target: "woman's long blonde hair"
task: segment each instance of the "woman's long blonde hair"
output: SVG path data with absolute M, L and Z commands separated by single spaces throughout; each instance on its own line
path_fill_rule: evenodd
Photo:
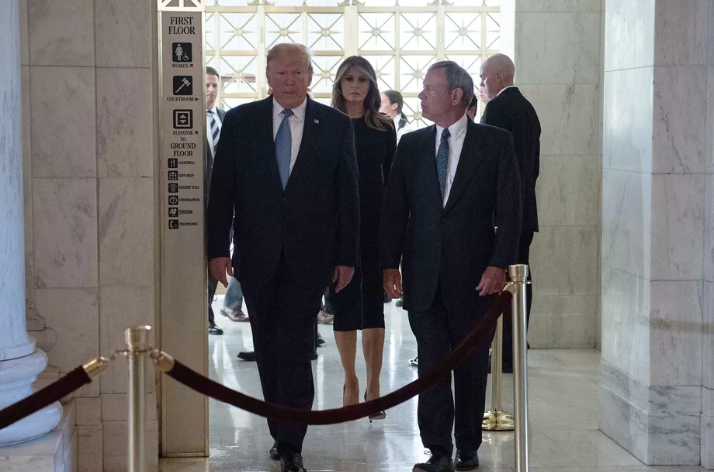
M 364 57 L 358 56 L 351 56 L 344 60 L 337 70 L 336 76 L 333 84 L 332 97 L 332 107 L 346 113 L 345 100 L 342 90 L 341 82 L 348 70 L 353 66 L 369 78 L 370 86 L 366 97 L 364 101 L 364 118 L 368 127 L 379 130 L 384 130 L 393 125 L 393 120 L 387 115 L 380 113 L 381 98 L 378 86 L 375 72 L 372 66 Z

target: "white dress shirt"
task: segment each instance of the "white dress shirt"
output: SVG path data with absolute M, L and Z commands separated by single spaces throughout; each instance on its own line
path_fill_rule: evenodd
M 447 178 L 444 191 L 443 205 L 446 205 L 458 166 L 467 130 L 468 116 L 464 115 L 463 117 L 449 127 L 450 137 L 448 138 L 449 148 L 449 153 L 447 173 Z M 444 128 L 436 125 L 436 134 L 435 157 L 438 153 L 441 138 Z
M 396 115 L 398 116 L 393 117 L 394 125 L 396 130 L 397 142 L 398 143 L 403 135 L 413 130 L 411 126 L 408 122 L 400 129 L 397 127 L 399 127 L 399 123 L 402 118 L 400 115 Z
M 300 106 L 292 109 L 293 115 L 289 117 L 289 122 L 291 133 L 292 146 L 291 150 L 290 173 L 292 171 L 296 161 L 302 140 L 307 102 L 307 97 Z M 273 138 L 275 139 L 279 128 L 284 118 L 282 113 L 284 109 L 274 98 L 273 101 Z
M 211 133 L 211 114 L 207 112 L 206 115 L 207 127 L 207 131 L 209 147 L 211 152 L 211 155 L 215 156 L 215 152 L 214 145 Z M 219 141 L 220 139 L 220 133 L 222 126 L 222 122 L 218 113 L 217 106 L 213 105 L 215 106 L 209 111 L 213 113 L 213 118 L 214 116 L 219 132 Z

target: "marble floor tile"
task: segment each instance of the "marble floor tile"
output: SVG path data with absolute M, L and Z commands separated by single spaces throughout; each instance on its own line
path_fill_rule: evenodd
M 699 467 L 646 467 L 597 430 L 597 384 L 601 354 L 595 350 L 530 350 L 529 357 L 530 468 L 540 472 L 701 472 Z M 420 440 L 416 419 L 417 400 L 413 399 L 389 411 L 386 421 L 371 424 L 366 420 L 331 426 L 310 427 L 304 446 L 304 456 L 307 469 L 312 472 L 410 472 L 414 463 L 428 459 Z M 214 401 L 210 401 L 210 459 L 167 459 L 160 462 L 160 472 L 280 472 L 279 463 L 269 460 L 267 452 L 273 443 L 263 419 Z M 261 397 L 259 379 L 255 363 L 241 361 L 235 356 L 239 351 L 253 349 L 249 323 L 234 323 L 219 315 L 216 322 L 225 330 L 225 335 L 209 337 L 209 371 L 212 378 L 252 396 Z M 387 328 L 381 384 L 384 394 L 416 379 L 416 369 L 408 365 L 408 359 L 416 355 L 416 347 L 405 313 L 393 304 L 385 305 Z M 315 409 L 340 407 L 342 391 L 342 370 L 331 327 L 320 325 L 319 329 L 326 342 L 313 366 L 316 388 Z M 514 435 L 507 433 L 484 433 L 482 446 L 479 452 L 481 472 L 514 472 Z M 502 404 L 507 411 L 513 411 L 513 375 L 503 375 Z M 365 367 L 358 347 L 358 375 L 363 386 L 365 381 Z M 213 306 L 217 314 L 221 306 L 220 296 Z M 490 385 L 487 394 L 487 408 L 491 406 Z

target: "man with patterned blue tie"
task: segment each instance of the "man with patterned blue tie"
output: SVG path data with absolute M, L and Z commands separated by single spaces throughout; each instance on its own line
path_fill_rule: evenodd
M 217 106 L 220 87 L 220 76 L 216 69 L 212 67 L 206 67 L 206 75 L 205 79 L 206 93 L 206 108 L 207 112 L 206 116 L 207 134 L 206 153 L 204 163 L 204 200 L 207 204 L 210 193 L 210 182 L 216 148 L 219 141 L 222 123 L 224 119 L 226 112 Z M 216 325 L 214 312 L 212 308 L 212 303 L 217 287 L 217 281 L 211 274 L 209 269 L 208 278 L 208 323 L 209 321 L 208 333 L 212 335 L 223 335 L 223 330 Z
M 486 295 L 501 291 L 505 282 L 505 268 L 515 263 L 521 222 L 520 187 L 518 169 L 511 135 L 506 131 L 473 123 L 465 113 L 474 93 L 473 80 L 467 71 L 453 61 L 440 61 L 429 68 L 419 95 L 423 116 L 436 124 L 405 135 L 399 143 L 389 177 L 382 217 L 380 254 L 384 271 L 384 287 L 391 299 L 401 298 L 417 341 L 419 377 L 431 371 L 467 336 L 471 327 L 485 313 Z M 475 469 L 480 465 L 477 452 L 482 442 L 481 425 L 484 413 L 489 346 L 482 346 L 454 372 L 454 390 L 452 394 L 450 377 L 419 395 L 418 421 L 422 442 L 432 452 L 429 461 L 415 465 L 414 472 L 449 472 Z M 452 430 L 457 450 L 454 462 Z M 400 262 L 404 279 L 403 289 L 399 268 Z
M 251 325 L 255 352 L 264 398 L 269 402 L 300 409 L 312 409 L 314 386 L 310 359 L 314 354 L 316 321 L 325 287 L 333 280 L 338 291 L 350 283 L 358 258 L 359 218 L 358 174 L 352 127 L 349 118 L 338 111 L 310 99 L 307 94 L 312 78 L 311 54 L 305 46 L 284 42 L 272 48 L 267 54 L 267 79 L 274 93 L 267 99 L 239 106 L 226 114 L 215 160 L 207 218 L 208 232 L 208 255 L 213 276 L 225 285 L 227 281 L 226 273 L 235 275 L 242 285 Z M 270 457 L 280 458 L 282 472 L 303 472 L 302 445 L 308 426 L 267 422 L 274 441 Z M 229 238 L 232 220 L 234 249 L 232 261 L 229 255 Z

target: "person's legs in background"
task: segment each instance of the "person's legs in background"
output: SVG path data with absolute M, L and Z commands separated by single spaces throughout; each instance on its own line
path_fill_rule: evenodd
M 215 319 L 214 312 L 212 306 L 213 298 L 214 298 L 218 283 L 216 279 L 212 277 L 209 272 L 208 279 L 208 334 L 215 335 L 222 335 L 224 331 L 215 324 Z
M 318 314 L 318 324 L 333 324 L 334 320 L 334 309 L 330 300 L 329 299 L 329 286 L 325 291 L 323 298 L 324 302 L 321 307 L 320 311 Z
M 504 310 L 503 317 L 503 330 L 502 347 L 503 373 L 513 373 L 512 348 L 513 348 L 512 337 L 512 313 L 510 305 Z M 524 264 L 529 265 L 529 281 L 531 280 L 532 270 L 529 264 L 529 258 L 530 246 L 533 239 L 534 233 L 522 234 L 519 243 L 517 264 Z M 529 323 L 532 301 L 532 284 L 526 284 L 527 314 L 527 328 Z
M 229 283 L 224 297 L 223 306 L 220 310 L 221 314 L 227 317 L 232 321 L 239 322 L 245 322 L 249 320 L 247 315 L 243 313 L 242 309 L 243 301 L 243 294 L 240 282 L 236 278 L 231 276 L 229 279 Z

